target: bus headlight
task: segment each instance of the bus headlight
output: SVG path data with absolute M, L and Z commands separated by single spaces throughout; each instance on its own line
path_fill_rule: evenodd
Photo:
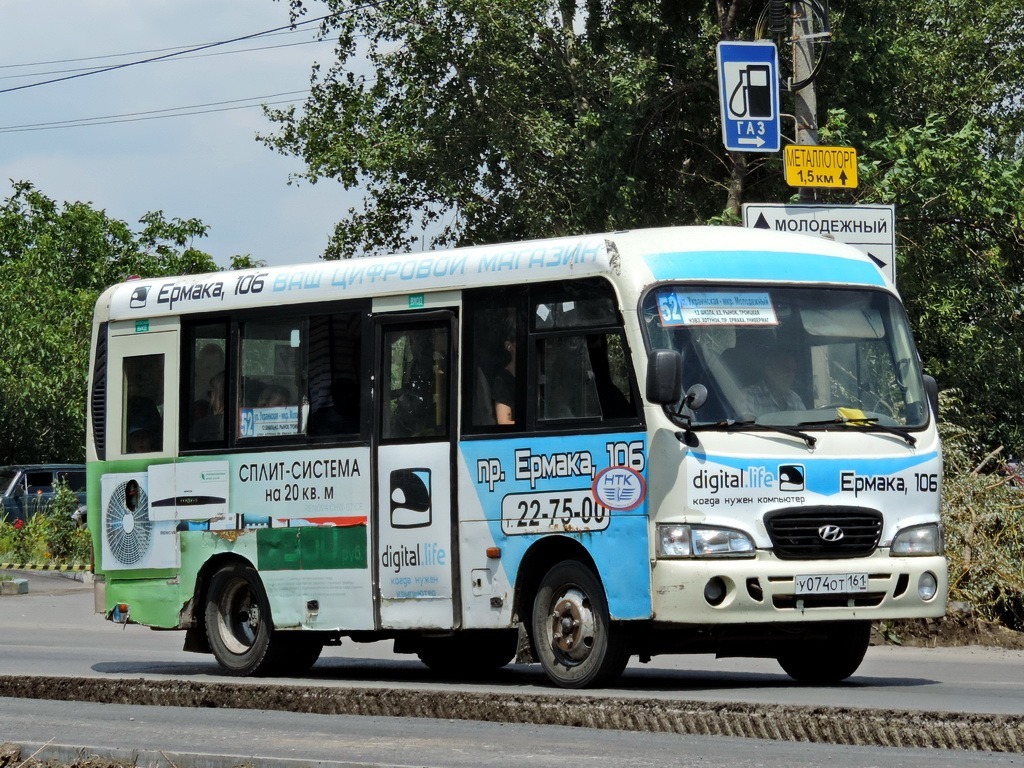
M 658 542 L 658 558 L 731 557 L 753 557 L 756 551 L 752 539 L 743 532 L 727 528 L 673 524 L 657 524 Z
M 907 528 L 899 531 L 893 540 L 890 550 L 890 556 L 908 557 L 940 555 L 944 553 L 944 544 L 941 523 L 931 523 Z

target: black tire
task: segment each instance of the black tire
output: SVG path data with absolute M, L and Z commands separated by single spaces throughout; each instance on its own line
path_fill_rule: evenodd
M 417 656 L 431 671 L 447 677 L 476 678 L 492 672 L 505 666 L 515 657 L 517 638 L 515 632 L 470 631 L 443 638 L 429 638 L 417 649 Z
M 565 688 L 580 688 L 602 685 L 619 677 L 629 660 L 629 651 L 622 635 L 612 627 L 604 591 L 601 584 L 591 570 L 578 560 L 565 560 L 552 567 L 544 577 L 534 600 L 531 629 L 536 655 L 548 677 L 556 684 Z
M 321 655 L 324 645 L 322 640 L 312 637 L 308 633 L 296 631 L 276 632 L 273 638 L 274 654 L 274 660 L 272 666 L 273 673 L 285 676 L 302 674 L 306 672 L 314 665 Z
M 831 625 L 814 637 L 796 642 L 784 653 L 778 656 L 778 662 L 785 672 L 796 681 L 808 685 L 829 685 L 843 681 L 855 673 L 863 660 L 870 641 L 871 622 L 847 622 L 841 624 Z
M 257 572 L 251 566 L 235 563 L 222 568 L 213 575 L 207 594 L 205 610 L 206 630 L 211 651 L 221 667 L 228 674 L 242 676 L 267 674 L 274 665 L 276 640 L 273 632 L 268 600 Z

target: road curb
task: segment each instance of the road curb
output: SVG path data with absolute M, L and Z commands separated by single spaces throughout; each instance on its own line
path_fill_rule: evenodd
M 29 590 L 29 585 L 27 580 L 19 578 L 0 581 L 0 596 L 6 596 L 27 594 Z
M 578 696 L 566 691 L 546 694 L 421 691 L 403 689 L 333 688 L 247 683 L 214 683 L 162 680 L 0 676 L 0 697 L 205 708 L 256 709 L 305 713 L 429 718 L 580 727 L 641 732 L 740 737 L 795 742 L 907 748 L 931 748 L 1001 752 L 1024 752 L 1024 716 L 710 702 L 636 699 L 607 696 Z

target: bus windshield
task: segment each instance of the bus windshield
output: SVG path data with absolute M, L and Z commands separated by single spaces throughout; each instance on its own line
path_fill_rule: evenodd
M 683 393 L 699 383 L 708 389 L 707 400 L 692 412 L 678 406 L 667 409 L 695 425 L 738 423 L 825 428 L 837 424 L 918 428 L 927 424 L 928 408 L 919 362 L 904 311 L 893 295 L 877 290 L 809 287 L 714 287 L 706 285 L 667 284 L 650 291 L 643 300 L 642 310 L 648 348 L 677 350 L 683 358 Z

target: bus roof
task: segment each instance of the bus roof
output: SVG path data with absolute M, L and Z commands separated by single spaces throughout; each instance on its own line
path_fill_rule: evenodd
M 660 280 L 796 282 L 891 286 L 869 258 L 852 247 L 817 238 L 735 227 L 668 227 L 470 247 L 420 253 L 390 255 L 174 277 L 131 280 L 108 289 L 97 303 L 97 319 L 120 320 L 356 298 L 363 298 L 575 278 L 597 275 L 620 276 L 636 290 Z

